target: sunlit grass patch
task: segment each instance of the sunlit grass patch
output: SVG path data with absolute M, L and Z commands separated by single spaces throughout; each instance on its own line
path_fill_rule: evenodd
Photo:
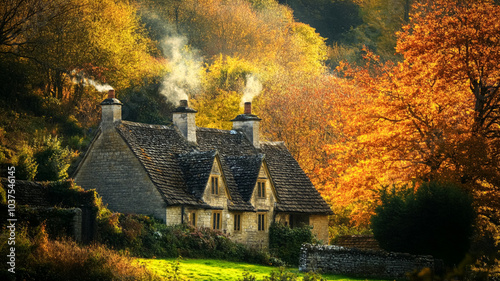
M 232 262 L 220 260 L 204 259 L 139 259 L 140 263 L 144 264 L 150 270 L 155 271 L 159 275 L 163 277 L 171 277 L 173 273 L 178 274 L 179 280 L 237 280 L 243 278 L 243 273 L 248 272 L 256 277 L 257 280 L 262 280 L 270 275 L 271 271 L 278 271 L 277 267 L 257 265 L 240 262 Z M 353 278 L 337 275 L 322 275 L 324 279 L 331 280 L 347 281 L 354 280 L 367 280 L 365 279 Z M 300 281 L 304 275 L 295 268 L 288 268 L 287 270 L 299 276 Z M 175 272 L 172 267 L 178 266 L 178 270 Z

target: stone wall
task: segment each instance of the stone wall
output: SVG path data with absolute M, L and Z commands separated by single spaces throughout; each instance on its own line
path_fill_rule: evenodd
M 402 253 L 393 253 L 381 251 L 361 250 L 331 245 L 329 246 L 304 244 L 301 249 L 299 268 L 300 271 L 319 271 L 323 273 L 337 274 L 368 278 L 403 279 L 407 278 L 406 274 L 413 271 L 425 268 L 429 268 L 439 272 L 442 267 L 442 262 L 438 260 L 434 260 L 433 256 L 418 256 Z
M 89 149 L 89 152 L 83 160 L 75 176 L 75 182 L 86 190 L 91 189 L 96 189 L 103 201 L 111 210 L 124 213 L 135 213 L 152 215 L 166 222 L 166 207 L 165 203 L 157 189 L 151 181 L 144 168 L 123 139 L 114 128 L 103 129 L 103 131 L 94 141 Z

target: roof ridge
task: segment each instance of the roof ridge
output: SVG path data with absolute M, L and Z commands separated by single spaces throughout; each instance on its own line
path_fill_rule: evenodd
M 199 131 L 210 132 L 215 132 L 229 134 L 236 134 L 242 131 L 231 129 L 232 130 L 228 130 L 213 128 L 201 127 L 197 127 L 198 132 Z
M 132 126 L 142 127 L 146 128 L 159 129 L 170 129 L 174 127 L 174 125 L 168 125 L 150 124 L 137 122 L 131 121 L 123 120 L 122 119 L 121 124 Z

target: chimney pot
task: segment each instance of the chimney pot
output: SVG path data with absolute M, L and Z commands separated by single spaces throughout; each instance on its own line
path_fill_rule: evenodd
M 112 99 L 115 98 L 115 91 L 116 90 L 112 89 L 108 91 L 108 99 Z
M 179 107 L 174 110 L 172 120 L 174 124 L 180 131 L 185 138 L 190 142 L 196 143 L 196 128 L 195 115 L 197 111 L 193 109 L 188 107 L 188 100 L 180 100 Z
M 250 114 L 252 113 L 252 109 L 251 102 L 245 102 L 244 105 L 244 114 Z

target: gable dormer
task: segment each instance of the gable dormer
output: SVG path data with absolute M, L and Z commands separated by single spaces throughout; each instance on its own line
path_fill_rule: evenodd
M 223 207 L 227 205 L 227 201 L 232 199 L 228 190 L 227 183 L 221 164 L 219 155 L 217 153 L 213 160 L 211 170 L 203 194 L 203 201 L 209 205 L 213 207 Z
M 261 210 L 264 211 L 268 210 L 269 212 L 274 207 L 274 203 L 278 201 L 276 191 L 270 176 L 269 170 L 265 161 L 262 161 L 250 201 L 251 203 L 257 211 Z

